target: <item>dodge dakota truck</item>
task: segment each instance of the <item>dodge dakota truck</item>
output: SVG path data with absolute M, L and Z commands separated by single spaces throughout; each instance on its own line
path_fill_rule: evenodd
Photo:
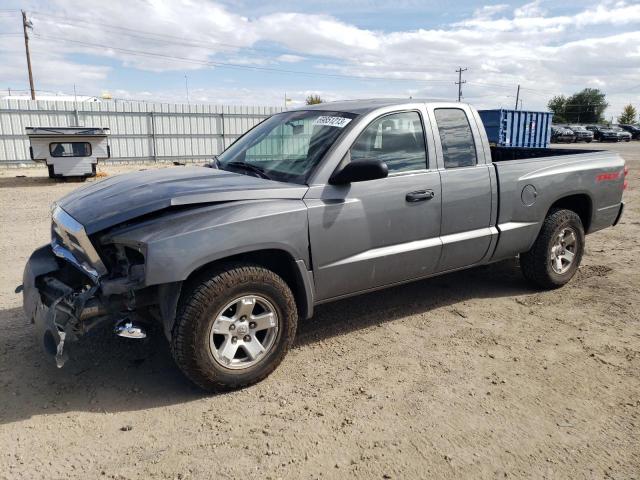
M 275 114 L 251 129 L 205 167 L 175 167 L 123 174 L 82 187 L 52 205 L 51 243 L 33 252 L 25 268 L 22 288 L 25 314 L 35 325 L 42 344 L 61 366 L 67 358 L 67 345 L 108 321 L 118 336 L 143 338 L 150 322 L 156 322 L 170 344 L 175 361 L 188 378 L 207 391 L 236 388 L 262 380 L 280 364 L 292 344 L 298 321 L 312 316 L 316 305 L 366 292 L 518 256 L 523 276 L 537 288 L 552 289 L 566 284 L 576 273 L 585 249 L 585 235 L 616 224 L 622 215 L 627 170 L 623 159 L 616 153 L 592 150 L 491 147 L 477 112 L 469 104 L 385 99 L 331 103 Z

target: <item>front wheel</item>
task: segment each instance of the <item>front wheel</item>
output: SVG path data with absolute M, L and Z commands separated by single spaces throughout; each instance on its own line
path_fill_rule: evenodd
M 294 339 L 297 325 L 297 310 L 293 294 L 283 279 L 273 272 L 260 266 L 236 264 L 212 273 L 183 294 L 180 303 L 172 336 L 171 347 L 175 361 L 189 379 L 205 390 L 212 391 L 240 388 L 257 382 L 268 376 L 283 360 Z
M 520 264 L 524 277 L 531 283 L 538 287 L 546 289 L 552 289 L 560 287 L 568 283 L 578 270 L 584 250 L 585 235 L 583 225 L 579 216 L 574 211 L 563 209 L 558 209 L 552 211 L 545 219 L 541 230 L 532 248 L 527 252 L 520 255 Z

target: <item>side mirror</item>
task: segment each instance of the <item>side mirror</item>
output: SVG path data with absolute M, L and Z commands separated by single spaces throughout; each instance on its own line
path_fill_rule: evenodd
M 385 162 L 378 160 L 358 160 L 347 163 L 340 169 L 333 173 L 329 181 L 330 184 L 338 185 L 384 178 L 388 177 L 388 168 Z

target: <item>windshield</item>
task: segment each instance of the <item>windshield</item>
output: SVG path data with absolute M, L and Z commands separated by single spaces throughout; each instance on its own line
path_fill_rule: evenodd
M 241 137 L 218 157 L 219 168 L 281 181 L 304 184 L 313 170 L 328 150 L 357 115 L 351 113 L 313 110 L 311 111 L 294 111 L 277 114 L 267 119 Z

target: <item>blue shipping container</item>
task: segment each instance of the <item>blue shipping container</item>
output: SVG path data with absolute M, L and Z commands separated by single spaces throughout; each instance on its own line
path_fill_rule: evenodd
M 498 109 L 494 110 L 478 110 L 485 127 L 488 138 L 491 144 L 512 147 L 525 147 L 544 148 L 548 147 L 550 140 L 552 119 L 553 113 L 549 112 L 522 111 L 517 110 Z

